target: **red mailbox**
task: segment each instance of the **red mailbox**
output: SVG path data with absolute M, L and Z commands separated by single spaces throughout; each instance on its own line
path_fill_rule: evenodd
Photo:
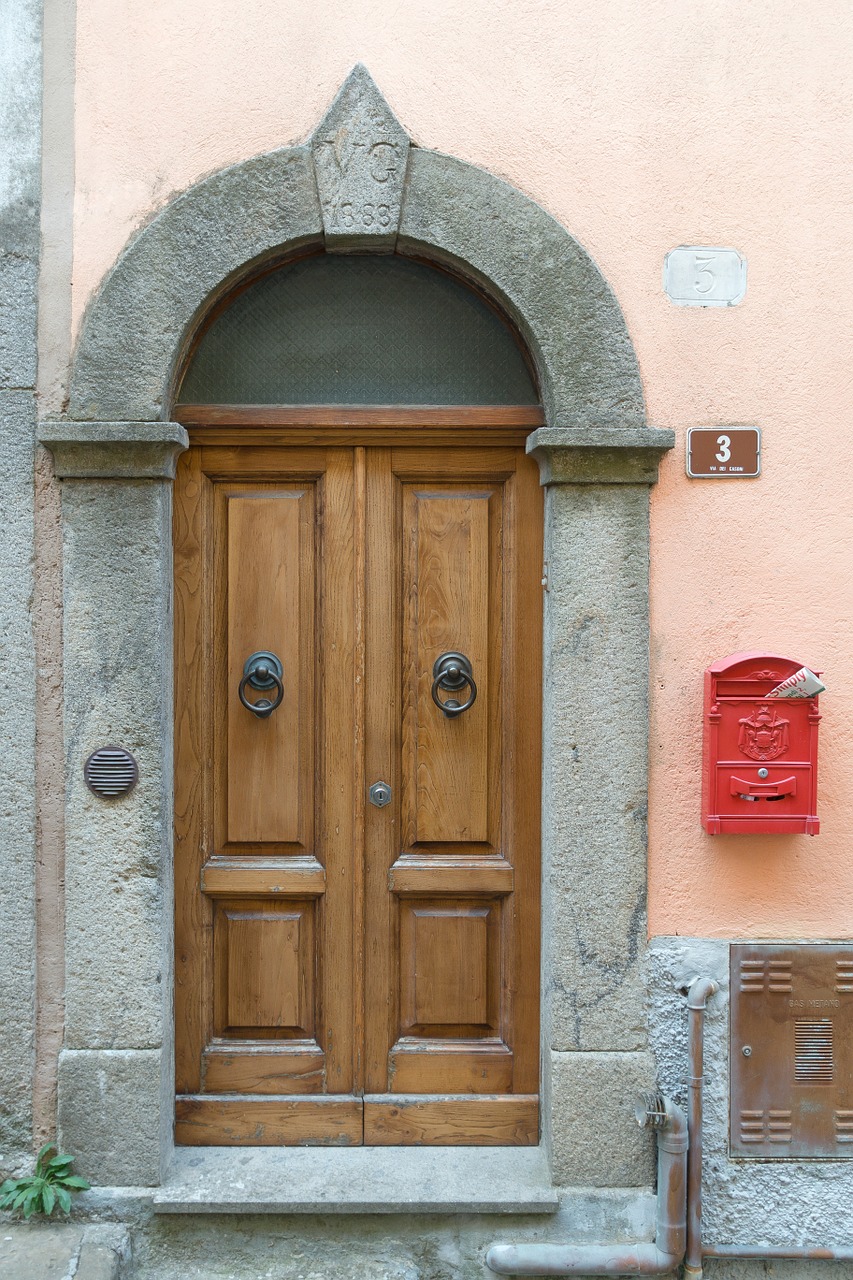
M 820 719 L 817 697 L 768 697 L 775 688 L 802 669 L 802 662 L 757 651 L 731 655 L 708 668 L 705 674 L 703 790 L 703 826 L 710 834 L 819 833 L 816 809 L 818 724 Z

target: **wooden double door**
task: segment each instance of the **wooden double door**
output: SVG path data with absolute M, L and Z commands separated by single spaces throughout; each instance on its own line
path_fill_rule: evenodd
M 282 443 L 283 434 L 257 432 L 239 446 L 208 430 L 180 461 L 175 496 L 176 762 L 176 1141 L 180 1144 L 528 1144 L 538 1139 L 541 503 L 537 469 L 520 447 L 451 444 Z M 447 653 L 470 662 L 470 681 L 452 671 L 450 690 L 435 683 L 434 664 Z M 257 689 L 246 677 L 247 661 L 260 652 L 280 662 L 280 689 L 266 670 Z

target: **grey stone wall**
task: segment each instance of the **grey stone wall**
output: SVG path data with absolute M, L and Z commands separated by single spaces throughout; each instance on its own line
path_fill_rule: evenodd
M 729 941 L 661 936 L 652 942 L 649 954 L 649 980 L 650 1034 L 663 1089 L 682 1104 L 686 1101 L 687 1053 L 687 1014 L 683 990 L 694 976 L 708 975 L 720 983 L 720 992 L 710 999 L 706 1016 L 704 1075 L 705 1085 L 703 1238 L 710 1244 L 825 1245 L 853 1245 L 853 1161 L 739 1160 L 728 1156 L 729 1059 L 728 1055 Z M 786 1273 L 838 1276 L 853 1267 L 834 1266 L 829 1273 L 826 1264 L 785 1263 Z M 756 1272 L 762 1264 L 709 1262 L 710 1274 L 733 1276 Z
M 36 671 L 32 625 L 34 465 L 37 294 L 39 239 L 41 66 L 41 5 L 39 0 L 5 0 L 0 7 L 0 135 L 4 153 L 0 173 L 0 525 L 0 596 L 3 606 L 0 628 L 0 724 L 2 728 L 2 768 L 0 774 L 0 1061 L 0 1163 L 6 1169 L 18 1166 L 31 1144 L 35 961 L 35 693 Z
M 621 1241 L 652 1237 L 654 1202 L 650 1195 L 600 1191 L 578 1191 L 555 1215 L 525 1216 L 457 1214 L 449 1215 L 410 1214 L 261 1216 L 257 1215 L 163 1215 L 140 1221 L 133 1235 L 134 1273 L 149 1280 L 258 1280 L 260 1276 L 278 1280 L 424 1280 L 495 1280 L 485 1263 L 485 1253 L 495 1241 L 568 1240 L 591 1244 L 604 1238 Z

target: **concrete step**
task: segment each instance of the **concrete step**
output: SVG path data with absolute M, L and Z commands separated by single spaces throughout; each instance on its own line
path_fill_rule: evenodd
M 127 1228 L 116 1224 L 87 1224 L 40 1222 L 19 1223 L 9 1220 L 0 1223 L 0 1280 L 120 1280 L 129 1275 L 130 1243 Z

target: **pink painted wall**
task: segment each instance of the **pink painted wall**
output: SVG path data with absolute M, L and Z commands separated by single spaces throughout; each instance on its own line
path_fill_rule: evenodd
M 78 0 L 73 319 L 76 328 L 86 302 L 134 229 L 174 194 L 213 169 L 306 137 L 355 61 L 364 61 L 415 140 L 488 168 L 524 190 L 557 217 L 592 253 L 620 300 L 637 350 L 652 424 L 676 429 L 679 446 L 665 461 L 653 500 L 650 932 L 762 936 L 852 936 L 853 862 L 846 824 L 853 808 L 853 501 L 850 483 L 853 168 L 853 92 L 847 71 L 853 40 L 853 12 L 847 0 L 644 0 L 474 0 L 401 5 L 395 0 L 354 0 L 346 6 L 322 0 L 147 0 Z M 708 837 L 699 826 L 702 672 L 711 660 L 751 647 L 787 653 L 824 670 L 820 837 Z M 731 245 L 750 263 L 747 299 L 735 310 L 675 308 L 660 289 L 663 255 L 679 243 Z M 687 481 L 683 434 L 689 425 L 758 424 L 764 431 L 764 475 L 756 481 Z

